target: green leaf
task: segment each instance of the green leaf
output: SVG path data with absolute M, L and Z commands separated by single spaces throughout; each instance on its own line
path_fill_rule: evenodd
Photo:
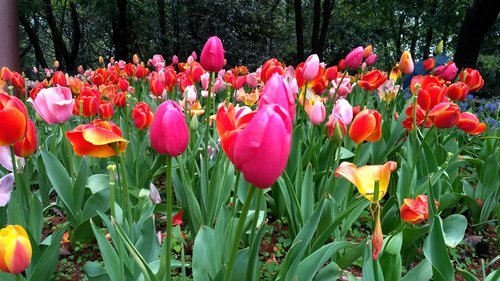
M 385 280 L 390 281 L 399 281 L 401 278 L 401 268 L 402 264 L 401 255 L 401 249 L 403 240 L 403 236 L 401 232 L 400 232 L 385 239 L 384 244 L 384 248 L 381 256 L 379 261 L 382 269 L 383 275 Z
M 90 281 L 111 281 L 108 275 L 105 270 L 98 262 L 88 261 L 87 261 L 84 266 L 84 270 L 86 274 L 86 278 Z
M 91 195 L 85 203 L 82 214 L 82 220 L 84 221 L 89 219 L 95 216 L 100 212 L 104 212 L 109 209 L 109 189 L 103 189 L 105 190 L 100 190 L 100 191 Z
M 427 259 L 424 259 L 420 262 L 405 275 L 401 280 L 402 281 L 427 281 L 431 279 L 432 275 L 432 266 Z
M 379 260 L 373 260 L 372 257 L 372 243 L 369 243 L 369 246 L 365 247 L 363 259 L 363 264 L 362 271 L 363 279 L 365 280 L 384 281 L 384 277 L 382 273 L 382 271 Z
M 204 226 L 202 226 L 196 236 L 193 248 L 193 261 L 192 259 L 193 276 L 194 280 L 205 281 L 209 281 L 216 276 L 220 269 L 220 255 L 218 252 L 218 246 L 219 242 L 226 243 L 218 240 L 227 240 L 227 237 L 215 237 L 215 233 L 214 229 Z
M 322 247 L 307 257 L 302 261 L 299 264 L 297 272 L 297 280 L 313 280 L 315 275 L 323 266 L 326 261 L 331 258 L 334 253 L 352 246 L 351 242 L 344 241 L 339 242 L 333 242 L 326 245 Z
M 443 230 L 442 221 L 440 217 L 436 215 L 431 226 L 429 235 L 424 242 L 424 255 L 432 265 L 432 269 L 433 275 L 435 281 L 454 281 L 454 271 L 448 255 L 443 235 Z
M 443 232 L 444 240 L 447 246 L 454 248 L 463 240 L 466 228 L 467 228 L 467 219 L 463 215 L 457 214 L 453 214 L 446 218 L 443 223 Z
M 122 261 L 121 261 L 116 252 L 104 235 L 91 220 L 91 227 L 97 240 L 102 257 L 106 266 L 106 269 L 111 280 L 125 280 L 124 276 L 123 265 Z
M 312 164 L 308 164 L 305 173 L 304 178 L 302 183 L 301 198 L 301 209 L 303 220 L 305 221 L 309 219 L 313 212 L 314 204 L 314 189 L 313 176 L 312 178 L 313 172 Z
M 500 278 L 500 270 L 498 269 L 494 271 L 489 274 L 484 281 L 492 281 L 499 280 Z
M 59 160 L 51 153 L 45 149 L 41 149 L 41 153 L 46 169 L 48 177 L 54 188 L 62 201 L 64 205 L 65 210 L 69 218 L 73 225 L 78 225 L 79 220 L 78 220 L 74 210 L 78 211 L 79 209 L 74 203 L 73 195 L 71 189 L 71 180 L 66 170 Z
M 37 263 L 34 267 L 29 276 L 29 280 L 37 281 L 38 280 L 50 280 L 55 269 L 58 259 L 60 248 L 60 242 L 66 229 L 66 225 L 53 234 L 50 244 L 45 250 L 40 258 Z
M 82 206 L 88 177 L 90 172 L 88 166 L 87 160 L 84 156 L 81 161 L 77 176 L 72 190 L 72 194 L 74 206 L 71 206 L 76 210 L 80 210 Z
M 41 203 L 37 196 L 33 194 L 31 198 L 30 212 L 29 219 L 29 227 L 35 241 L 39 245 L 41 238 L 44 219 L 43 221 L 43 212 Z
M 317 281 L 326 281 L 337 280 L 341 273 L 342 273 L 342 269 L 334 262 L 330 262 L 330 263 L 323 267 L 319 272 L 314 280 Z
M 458 268 L 457 267 L 458 271 L 466 281 L 480 281 L 475 275 L 465 270 Z

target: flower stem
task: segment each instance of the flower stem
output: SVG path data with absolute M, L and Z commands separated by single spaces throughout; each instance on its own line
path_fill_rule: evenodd
M 25 279 L 23 278 L 21 273 L 17 273 L 19 274 L 16 274 L 16 281 L 22 281 Z
M 258 188 L 257 193 L 257 200 L 255 206 L 254 216 L 252 226 L 251 232 L 250 239 L 251 248 L 255 247 L 255 243 L 260 243 L 260 240 L 258 241 L 255 240 L 255 235 L 259 218 L 260 214 L 260 206 L 262 201 L 263 195 L 263 190 Z M 247 279 L 245 280 L 254 280 L 254 270 L 256 257 L 250 256 L 248 265 L 247 270 Z
M 166 169 L 166 202 L 167 206 L 166 215 L 166 242 L 165 240 L 166 246 L 166 280 L 169 281 L 171 280 L 171 251 L 172 229 L 172 170 L 172 157 L 167 154 Z
M 17 165 L 15 157 L 14 146 L 10 146 L 10 150 L 12 165 L 12 170 L 14 177 L 14 181 L 16 189 L 16 194 L 20 193 L 19 194 L 20 202 L 19 201 L 20 206 L 23 206 L 23 208 L 26 208 L 25 212 L 21 214 L 23 218 L 25 214 L 29 215 L 28 205 L 29 206 L 30 205 L 28 200 L 30 192 L 23 187 L 22 179 L 20 179 L 18 173 L 17 169 Z
M 245 222 L 249 209 L 251 203 L 255 192 L 255 187 L 252 185 L 250 185 L 250 188 L 244 203 L 243 206 L 238 223 L 235 235 L 233 236 L 233 240 L 231 246 L 229 259 L 227 265 L 226 272 L 223 280 L 226 281 L 232 280 L 232 273 L 239 244 Z
M 118 175 L 120 182 L 120 183 L 122 190 L 122 207 L 123 209 L 126 213 L 127 219 L 130 224 L 132 224 L 132 215 L 130 206 L 129 201 L 129 196 L 127 178 L 126 172 L 125 161 L 122 153 L 117 155 L 119 162 L 120 168 L 116 170 L 118 170 Z
M 64 123 L 63 122 L 60 126 L 61 134 L 62 134 L 63 150 L 64 158 L 68 157 L 67 158 L 68 163 L 67 164 L 69 168 L 69 172 L 72 184 L 74 184 L 75 179 L 75 175 L 72 158 L 72 154 L 70 154 L 68 146 L 68 141 L 66 137 L 66 131 L 64 125 Z

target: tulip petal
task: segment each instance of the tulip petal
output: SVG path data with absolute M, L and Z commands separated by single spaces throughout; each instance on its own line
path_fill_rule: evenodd
M 83 131 L 83 138 L 87 141 L 95 145 L 101 145 L 108 144 L 116 142 L 125 142 L 126 140 L 120 136 L 109 130 L 104 129 L 99 127 L 91 127 L 84 130 Z
M 354 119 L 351 125 L 349 132 L 349 136 L 354 142 L 359 144 L 369 136 L 373 131 L 376 127 L 376 120 L 373 115 L 368 113 L 364 114 L 360 113 Z
M 116 151 L 109 145 L 101 145 L 97 146 L 89 142 L 84 139 L 82 131 L 71 131 L 66 133 L 66 136 L 73 146 L 74 151 L 76 155 L 81 156 L 107 157 L 111 156 L 116 155 Z
M 14 184 L 14 176 L 11 172 L 0 179 L 0 207 L 3 207 L 7 205 L 7 204 L 10 200 L 11 194 Z
M 26 115 L 22 112 L 16 108 L 7 107 L 0 111 L 0 119 L 2 122 L 2 128 L 0 131 L 0 146 L 5 146 L 12 145 L 16 143 L 21 140 L 24 136 L 26 131 Z

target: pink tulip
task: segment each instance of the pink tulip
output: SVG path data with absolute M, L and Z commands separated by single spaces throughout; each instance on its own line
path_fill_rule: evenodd
M 246 75 L 246 83 L 250 88 L 254 88 L 256 87 L 258 82 L 257 81 L 257 77 L 256 73 L 250 73 Z
M 189 134 L 188 129 L 183 112 L 181 110 L 180 106 L 175 102 L 171 100 L 167 100 L 160 105 L 154 115 L 152 124 L 150 130 L 150 139 L 152 148 L 157 152 L 161 154 L 167 154 L 173 157 L 175 157 L 183 153 L 187 147 L 189 138 Z
M 322 123 L 326 116 L 326 110 L 324 104 L 320 101 L 316 101 L 313 106 L 310 112 L 309 113 L 309 118 L 312 124 L 314 125 L 318 125 Z
M 277 104 L 281 106 L 288 111 L 288 113 L 292 120 L 294 119 L 295 115 L 295 97 L 289 85 L 282 76 L 275 72 L 271 77 L 266 83 L 259 100 L 259 108 L 271 104 Z
M 367 57 L 365 61 L 367 65 L 372 65 L 376 62 L 377 56 L 377 55 L 373 53 L 371 54 Z
M 231 104 L 227 108 L 224 106 L 220 107 L 217 113 L 216 122 L 217 129 L 220 137 L 223 150 L 234 165 L 244 176 L 245 180 L 259 188 L 266 188 L 271 186 L 281 175 L 285 169 L 290 151 L 291 145 L 292 121 L 289 116 L 286 109 L 276 104 L 262 106 L 256 111 L 249 113 L 236 115 L 234 106 Z
M 346 57 L 344 63 L 345 67 L 347 67 L 353 69 L 353 70 L 358 68 L 361 64 L 363 57 L 363 50 L 364 50 L 362 46 L 359 46 L 351 51 Z
M 320 64 L 319 58 L 317 54 L 314 54 L 309 56 L 307 60 L 305 62 L 303 68 L 303 76 L 306 81 L 311 81 L 315 79 L 318 73 Z
M 223 68 L 224 64 L 224 51 L 223 46 L 221 40 L 216 36 L 214 36 L 209 38 L 204 47 L 201 54 L 200 62 L 203 68 L 208 71 L 213 72 L 217 72 Z
M 352 90 L 352 86 L 349 78 L 337 78 L 336 80 L 332 80 L 331 83 L 332 83 L 332 87 L 329 92 L 330 99 L 331 97 L 332 99 L 335 92 L 336 91 L 337 92 L 337 96 L 340 97 L 346 97 Z
M 173 55 L 172 58 L 172 64 L 178 64 L 179 63 L 179 59 L 177 55 Z
M 353 116 L 353 111 L 352 107 L 348 101 L 344 99 L 338 99 L 336 102 L 331 114 L 332 116 L 336 116 L 339 120 L 341 120 L 343 124 L 348 125 L 352 122 Z
M 69 119 L 72 113 L 73 107 L 75 102 L 72 96 L 71 90 L 66 87 L 55 87 L 53 88 L 49 88 L 41 89 L 37 96 L 33 102 L 34 107 L 37 112 L 42 118 L 46 122 L 49 124 L 59 124 L 63 123 Z
M 458 68 L 456 67 L 455 63 L 449 63 L 443 67 L 441 74 L 440 74 L 442 78 L 448 81 L 453 81 L 455 78 L 458 72 Z M 437 69 L 436 70 L 437 72 Z

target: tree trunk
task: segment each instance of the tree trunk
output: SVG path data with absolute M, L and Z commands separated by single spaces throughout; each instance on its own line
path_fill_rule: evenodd
M 118 11 L 115 15 L 113 20 L 112 27 L 113 33 L 112 38 L 115 48 L 115 56 L 116 60 L 124 60 L 126 61 L 130 59 L 128 52 L 129 52 L 128 47 L 128 40 L 129 36 L 128 32 L 127 11 L 127 0 L 117 0 Z
M 424 60 L 428 58 L 429 58 L 430 52 L 430 48 L 432 43 L 433 33 L 433 22 L 432 22 L 435 17 L 437 4 L 435 1 L 431 1 L 430 4 L 431 8 L 430 15 L 431 16 L 427 17 L 429 21 L 427 23 L 428 27 L 426 35 L 425 44 L 422 59 Z
M 321 0 L 314 0 L 313 13 L 313 20 L 312 37 L 311 39 L 312 45 L 311 44 L 312 53 L 318 54 L 319 44 L 320 23 L 321 17 Z
M 319 40 L 318 53 L 317 53 L 320 58 L 322 58 L 325 47 L 327 34 L 328 33 L 329 23 L 331 16 L 333 7 L 335 0 L 326 0 L 324 1 L 323 10 L 323 15 L 321 29 Z
M 19 58 L 18 35 L 18 23 L 17 16 L 18 18 L 17 6 L 16 1 L 6 0 L 0 0 L 0 7 L 2 7 L 0 10 L 0 34 L 3 36 L 0 40 L 0 68 L 6 66 L 10 69 L 14 71 L 19 71 Z
M 487 32 L 495 22 L 500 11 L 500 1 L 484 0 L 475 0 L 466 14 L 459 34 L 454 60 L 459 69 L 467 67 L 475 68 L 477 63 L 478 58 L 481 45 Z
M 77 59 L 80 46 L 81 37 L 81 33 L 79 17 L 76 4 L 73 0 L 70 4 L 72 24 L 72 44 L 71 53 L 67 59 L 67 70 L 72 71 L 77 71 Z
M 35 31 L 27 19 L 22 15 L 20 15 L 19 18 L 20 22 L 24 29 L 34 49 L 36 62 L 38 66 L 39 65 L 43 68 L 47 68 L 48 66 L 44 57 L 44 55 L 37 35 Z M 0 60 L 1 60 L 3 56 L 0 56 Z
M 64 52 L 68 53 L 66 49 L 65 51 L 65 46 L 61 33 L 58 28 L 55 16 L 54 16 L 52 7 L 51 0 L 44 0 L 45 16 L 51 32 L 52 41 L 54 46 L 54 50 L 56 59 L 60 65 L 60 69 L 65 69 L 66 62 L 65 62 L 64 58 L 69 56 Z
M 301 0 L 294 0 L 295 20 L 296 39 L 297 39 L 296 45 L 297 47 L 297 63 L 304 61 L 304 47 L 303 28 L 302 9 Z
M 165 0 L 157 0 L 159 26 L 160 28 L 160 50 L 163 55 L 166 55 L 167 53 L 168 40 L 167 35 L 166 13 L 166 4 Z
M 178 15 L 177 0 L 173 0 L 172 3 L 172 17 L 173 21 L 174 45 L 174 54 L 178 54 L 179 52 L 179 40 L 180 42 L 179 33 L 179 22 Z

